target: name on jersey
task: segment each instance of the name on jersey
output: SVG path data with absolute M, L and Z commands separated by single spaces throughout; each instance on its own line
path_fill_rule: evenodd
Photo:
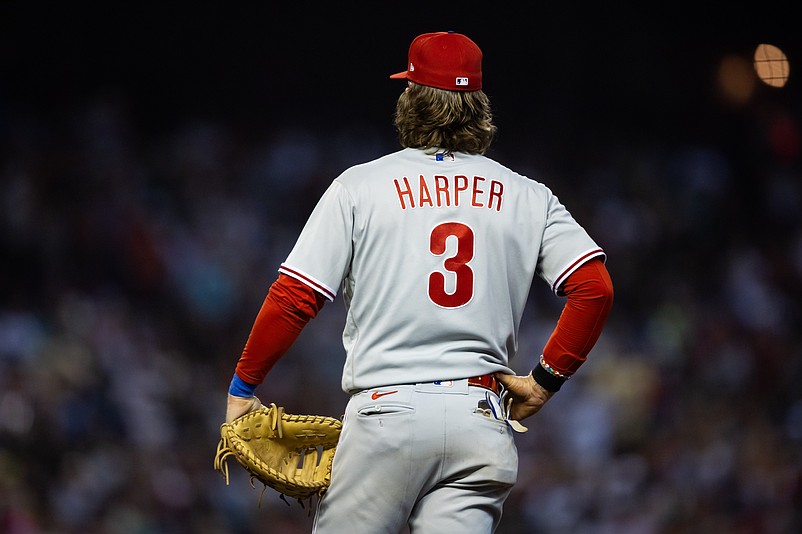
M 393 180 L 400 204 L 401 209 L 428 207 L 458 207 L 462 205 L 469 205 L 475 207 L 493 209 L 497 212 L 501 210 L 504 189 L 502 183 L 496 180 L 489 180 L 480 176 L 474 176 L 470 178 L 464 175 L 447 176 L 443 175 L 435 175 L 431 177 L 420 175 L 418 179 L 405 177 Z

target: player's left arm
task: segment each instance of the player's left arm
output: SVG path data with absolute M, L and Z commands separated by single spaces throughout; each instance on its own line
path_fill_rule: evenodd
M 571 377 L 586 360 L 587 356 L 597 341 L 605 325 L 613 304 L 614 292 L 612 281 L 604 263 L 600 258 L 594 258 L 583 264 L 565 280 L 561 288 L 567 299 L 557 325 L 545 346 L 539 362 L 528 376 L 517 376 L 498 373 L 496 378 L 509 389 L 514 400 L 510 414 L 511 419 L 521 420 L 536 413 L 549 398 L 562 387 L 563 383 Z
M 292 345 L 308 322 L 315 317 L 326 302 L 326 297 L 300 281 L 284 274 L 279 274 L 278 278 L 271 286 L 253 325 L 247 341 L 236 366 L 234 375 L 230 384 L 227 405 L 226 422 L 230 422 L 242 415 L 260 407 L 261 403 L 255 396 L 256 387 L 263 382 L 267 374 Z
M 567 299 L 556 327 L 545 346 L 540 361 L 533 371 L 534 379 L 549 391 L 557 391 L 565 381 L 573 375 L 586 360 L 587 356 L 597 341 L 605 325 L 613 304 L 614 292 L 612 281 L 604 263 L 600 258 L 589 260 L 568 277 L 561 288 Z

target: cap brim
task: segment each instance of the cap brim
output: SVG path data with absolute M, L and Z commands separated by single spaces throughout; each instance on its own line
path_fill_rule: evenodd
M 408 76 L 408 71 L 405 71 L 390 75 L 391 80 L 392 79 L 406 79 Z

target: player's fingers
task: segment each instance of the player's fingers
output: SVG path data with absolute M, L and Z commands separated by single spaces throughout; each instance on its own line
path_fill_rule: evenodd
M 495 376 L 500 383 L 515 396 L 526 396 L 527 394 L 528 385 L 527 377 L 525 377 L 500 373 L 496 373 Z
M 500 373 L 496 375 L 497 380 L 507 389 L 514 400 L 511 406 L 509 415 L 511 419 L 522 420 L 527 418 L 538 412 L 554 393 L 552 393 L 542 388 L 533 378 L 531 374 L 526 376 L 510 375 Z
M 531 415 L 530 410 L 526 409 L 525 405 L 518 403 L 513 403 L 511 407 L 509 417 L 511 419 L 519 421 L 525 419 L 530 415 Z
M 510 418 L 517 420 L 523 420 L 537 413 L 542 407 L 544 403 L 541 399 L 534 397 L 529 397 L 517 402 L 513 402 L 510 411 Z
M 515 378 L 515 375 L 506 374 L 499 372 L 494 374 L 494 375 L 498 382 L 508 388 L 511 383 Z

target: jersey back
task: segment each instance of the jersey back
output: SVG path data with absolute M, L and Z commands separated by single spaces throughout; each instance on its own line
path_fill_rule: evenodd
M 343 390 L 350 393 L 378 386 L 462 378 L 506 370 L 518 347 L 518 330 L 532 282 L 536 274 L 558 293 L 561 282 L 583 262 L 605 254 L 545 185 L 519 174 L 485 156 L 459 153 L 432 154 L 416 149 L 404 149 L 367 163 L 349 168 L 333 181 L 311 214 L 294 247 L 279 270 L 310 285 L 332 301 L 341 288 L 347 311 L 343 340 L 346 356 L 342 380 Z

